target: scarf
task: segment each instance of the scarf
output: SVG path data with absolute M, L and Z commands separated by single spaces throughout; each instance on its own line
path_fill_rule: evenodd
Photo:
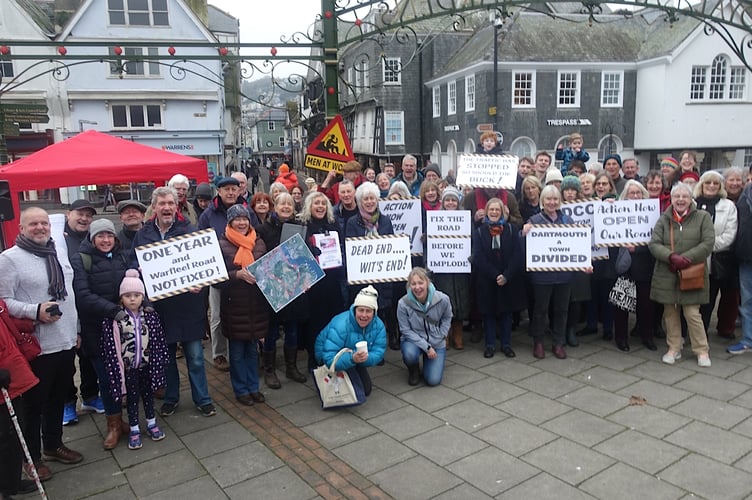
M 428 200 L 423 200 L 422 203 L 423 208 L 427 211 L 440 210 L 441 208 L 441 204 L 440 200 L 435 201 L 437 202 L 432 203 L 427 201 Z
M 256 243 L 256 233 L 252 226 L 247 235 L 243 235 L 228 225 L 225 231 L 225 235 L 226 239 L 239 248 L 234 256 L 233 263 L 243 268 L 244 268 L 256 261 L 255 260 L 252 253 Z
M 484 224 L 488 225 L 490 234 L 492 239 L 492 249 L 501 249 L 501 235 L 503 232 L 505 222 L 506 222 L 502 216 L 497 222 L 493 222 L 486 216 L 483 222 Z
M 672 216 L 675 221 L 680 224 L 684 221 L 690 212 L 689 207 L 683 214 L 679 214 L 673 206 L 672 207 Z
M 379 210 L 375 210 L 373 214 L 370 214 L 359 208 L 359 212 L 366 229 L 366 236 L 378 236 L 378 222 L 380 215 Z
M 720 196 L 708 197 L 700 196 L 695 199 L 698 208 L 707 212 L 711 215 L 711 219 L 715 222 L 716 210 L 716 206 L 720 199 Z
M 49 284 L 48 292 L 53 300 L 63 300 L 67 295 L 62 267 L 58 259 L 54 241 L 50 238 L 44 246 L 37 244 L 29 238 L 24 235 L 18 235 L 15 242 L 18 247 L 29 252 L 38 257 L 45 259 L 47 273 Z

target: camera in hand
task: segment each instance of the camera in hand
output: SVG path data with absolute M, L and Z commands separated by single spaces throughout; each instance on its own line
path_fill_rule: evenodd
M 44 311 L 53 316 L 62 316 L 62 312 L 58 304 L 53 304 Z

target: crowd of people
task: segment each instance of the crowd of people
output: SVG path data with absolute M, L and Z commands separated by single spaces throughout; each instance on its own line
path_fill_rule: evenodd
M 681 359 L 685 336 L 700 366 L 711 366 L 707 336 L 718 296 L 717 335 L 733 341 L 739 311 L 743 320 L 743 339 L 727 348 L 734 355 L 752 350 L 752 230 L 739 223 L 752 213 L 752 184 L 740 168 L 698 173 L 696 152 L 684 151 L 678 160 L 668 157 L 640 178 L 638 161 L 608 154 L 602 165 L 589 161 L 580 136 L 573 134 L 569 147 L 556 150 L 563 166 L 553 166 L 549 152 L 519 159 L 516 189 L 455 187 L 455 175 L 432 163 L 419 171 L 417 158 L 406 154 L 399 170 L 390 162 L 378 169 L 347 161 L 340 178 L 331 171 L 319 186 L 313 178 L 302 180 L 284 164 L 267 192 L 249 192 L 247 176 L 239 171 L 212 184 L 199 184 L 191 201 L 189 179 L 179 173 L 153 192 L 149 207 L 134 199 L 119 202 L 120 230 L 107 218 L 97 219 L 94 205 L 78 199 L 67 212 L 63 243 L 52 239 L 49 214 L 40 208 L 28 208 L 20 214 L 20 233 L 13 247 L 0 254 L 0 311 L 31 322 L 42 353 L 28 362 L 14 355 L 0 359 L 0 385 L 8 388 L 22 416 L 33 463 L 24 464 L 27 476 L 46 480 L 54 474 L 47 462 L 79 463 L 84 456 L 62 443 L 63 426 L 76 423 L 80 392 L 80 410 L 105 414 L 107 425 L 103 448 L 114 449 L 124 437 L 130 450 L 142 447 L 138 402 L 143 402 L 146 435 L 155 442 L 166 438 L 156 418 L 173 415 L 181 401 L 177 360 L 184 357 L 193 407 L 206 418 L 216 414 L 205 373 L 203 341 L 210 337 L 211 358 L 216 369 L 228 372 L 235 399 L 244 406 L 265 403 L 261 380 L 267 389 L 280 390 L 277 347 L 281 345 L 285 381 L 304 384 L 316 366 L 330 363 L 343 347 L 352 351 L 339 358 L 338 368 L 359 379 L 367 395 L 372 390 L 368 368 L 382 363 L 387 348 L 401 351 L 408 385 L 440 385 L 448 348 L 465 349 L 465 332 L 489 359 L 499 349 L 508 359 L 516 356 L 511 336 L 526 310 L 533 357 L 544 358 L 547 335 L 555 358 L 564 359 L 582 336 L 599 333 L 627 353 L 631 336 L 638 336 L 645 349 L 657 350 L 656 339 L 665 338 L 667 349 L 661 360 L 670 365 Z M 317 236 L 337 233 L 343 252 L 345 238 L 394 235 L 391 219 L 379 210 L 380 198 L 419 197 L 423 214 L 436 210 L 470 210 L 472 223 L 472 273 L 433 274 L 422 257 L 414 257 L 407 282 L 348 285 L 346 265 L 325 269 L 325 277 L 277 313 L 269 306 L 248 266 L 281 244 L 283 225 L 299 225 L 310 252 L 318 258 Z M 527 236 L 534 225 L 573 223 L 561 204 L 580 200 L 630 200 L 658 198 L 662 212 L 649 245 L 610 248 L 608 260 L 595 260 L 585 271 L 525 271 Z M 209 228 L 216 231 L 229 280 L 150 302 L 139 277 L 135 248 Z M 5 411 L 0 411 L 0 490 L 6 496 L 31 487 L 21 476 L 22 460 Z M 636 283 L 636 326 L 629 334 L 629 313 L 609 303 L 608 296 L 618 278 L 626 276 Z M 703 287 L 681 291 L 678 272 L 698 263 L 707 263 Z M 482 134 L 478 154 L 501 154 L 495 133 Z M 76 357 L 80 376 L 79 388 L 73 384 Z M 298 351 L 306 351 L 305 367 L 299 367 Z M 356 342 L 366 340 L 367 350 L 356 349 Z M 155 396 L 163 400 L 157 411 Z

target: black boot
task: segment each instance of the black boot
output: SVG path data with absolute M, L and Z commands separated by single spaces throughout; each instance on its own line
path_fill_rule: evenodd
M 400 350 L 400 341 L 397 332 L 389 332 L 388 337 L 388 344 L 390 349 L 393 350 Z
M 414 365 L 407 365 L 408 371 L 408 384 L 411 386 L 419 385 L 421 376 L 419 363 Z
M 306 376 L 300 373 L 296 365 L 297 355 L 297 347 L 292 347 L 290 348 L 284 348 L 284 355 L 286 367 L 286 370 L 285 374 L 287 378 L 296 382 L 303 383 L 307 381 Z
M 572 347 L 576 347 L 579 345 L 579 341 L 578 341 L 576 332 L 574 327 L 568 327 L 566 330 L 566 344 Z
M 271 389 L 281 389 L 281 384 L 275 372 L 276 355 L 276 351 L 270 352 L 263 351 L 262 355 L 264 368 L 264 383 Z

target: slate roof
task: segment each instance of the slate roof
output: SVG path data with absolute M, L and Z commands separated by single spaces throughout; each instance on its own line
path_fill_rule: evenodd
M 14 0 L 29 16 L 29 17 L 45 34 L 51 38 L 55 36 L 55 27 L 47 12 L 42 7 L 38 5 L 32 0 Z
M 233 16 L 210 4 L 208 6 L 208 27 L 212 32 L 227 33 L 238 35 L 238 20 Z

